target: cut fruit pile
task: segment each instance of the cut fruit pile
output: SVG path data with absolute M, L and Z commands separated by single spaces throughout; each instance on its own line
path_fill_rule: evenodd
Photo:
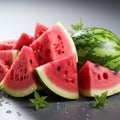
M 77 70 L 77 65 L 76 63 L 78 59 L 76 49 L 73 41 L 71 37 L 67 31 L 60 22 L 58 22 L 50 28 L 47 27 L 39 23 L 36 24 L 34 36 L 31 36 L 25 33 L 22 33 L 20 37 L 19 37 L 17 41 L 10 41 L 12 42 L 7 41 L 1 42 L 0 45 L 1 50 L 0 55 L 1 62 L 5 63 L 0 65 L 0 69 L 1 79 L 0 88 L 8 94 L 15 97 L 22 97 L 26 96 L 30 94 L 36 90 L 45 88 L 44 85 L 59 96 L 70 99 L 78 99 L 79 97 L 78 85 Z
M 83 95 L 83 96 L 92 97 L 95 95 L 101 95 L 102 93 L 107 91 L 108 95 L 109 96 L 114 94 L 120 92 L 120 74 L 110 70 L 107 68 L 96 64 L 89 61 L 86 62 L 78 72 L 77 67 L 78 58 L 75 45 L 71 37 L 68 32 L 60 22 L 57 22 L 56 24 L 49 28 L 39 23 L 37 23 L 35 28 L 35 32 L 33 36 L 31 36 L 25 33 L 22 33 L 18 40 L 9 40 L 0 42 L 0 88 L 8 94 L 15 97 L 23 97 L 28 95 L 32 93 L 37 90 L 43 89 L 46 87 L 51 91 L 56 94 L 62 97 L 69 99 L 79 99 L 79 93 Z

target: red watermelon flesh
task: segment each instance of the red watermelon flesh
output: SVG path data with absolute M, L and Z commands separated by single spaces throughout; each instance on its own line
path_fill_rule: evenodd
M 5 65 L 4 65 L 3 61 L 0 61 L 0 83 L 8 71 L 9 69 L 9 67 Z
M 10 69 L 10 65 L 11 66 L 13 62 L 16 58 L 18 54 L 18 51 L 16 50 L 1 50 L 0 53 L 0 62 L 1 60 L 3 64 L 8 66 Z
M 35 69 L 35 71 L 40 78 L 40 79 L 45 85 L 46 86 L 52 91 L 58 95 L 63 97 L 65 98 L 74 99 L 78 99 L 79 95 L 78 92 L 78 84 L 77 73 L 76 56 L 77 55 L 73 54 L 72 55 L 64 57 L 58 60 L 50 62 L 46 64 L 42 65 L 39 67 Z
M 77 60 L 77 55 L 75 46 L 71 37 L 67 31 L 59 21 L 58 23 L 54 25 L 54 26 L 50 28 L 39 37 L 38 39 L 33 42 L 30 46 L 33 50 L 38 61 L 39 65 L 42 65 L 48 62 L 59 59 L 68 55 L 73 54 L 71 53 L 76 53 L 76 58 Z
M 13 49 L 18 50 L 22 50 L 20 49 L 24 46 L 29 46 L 33 41 L 33 37 L 28 35 L 29 34 L 23 33 L 22 33 L 17 41 L 14 46 Z
M 35 40 L 43 34 L 48 28 L 48 27 L 38 22 L 37 24 L 36 22 L 36 25 L 34 35 L 34 40 Z
M 85 96 L 88 96 L 101 95 L 101 93 L 108 91 L 108 96 L 112 95 L 116 93 L 120 92 L 120 74 L 110 70 L 107 68 L 93 63 L 89 61 L 87 61 L 79 71 L 78 73 L 79 85 L 79 89 L 81 94 Z
M 16 42 L 16 40 L 3 40 L 5 41 L 1 41 L 0 44 L 0 50 L 9 50 L 13 48 Z
M 40 86 L 40 85 L 36 79 L 34 75 L 33 69 L 38 66 L 38 64 L 34 55 L 33 51 L 30 47 L 24 46 L 21 50 L 21 51 L 18 55 L 18 56 L 12 65 L 10 69 L 4 78 L 1 83 L 1 86 L 5 92 L 12 96 L 19 97 L 23 97 L 30 94 L 31 93 L 37 89 L 38 85 Z

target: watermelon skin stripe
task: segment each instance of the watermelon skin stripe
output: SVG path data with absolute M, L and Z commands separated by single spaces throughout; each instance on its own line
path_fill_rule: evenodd
M 87 60 L 89 60 L 95 63 L 97 63 L 106 67 L 107 67 L 112 70 L 119 71 L 120 69 L 120 42 L 119 38 L 110 31 L 104 29 L 98 28 L 89 28 L 82 30 L 78 35 L 78 33 L 72 37 L 76 46 L 78 57 L 78 63 L 81 67 L 86 61 Z

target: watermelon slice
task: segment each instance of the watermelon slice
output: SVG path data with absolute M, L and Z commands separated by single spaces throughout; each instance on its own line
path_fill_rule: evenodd
M 3 50 L 1 51 L 0 52 L 0 62 L 1 60 L 3 64 L 8 66 L 10 69 L 10 67 L 15 59 L 16 59 L 17 56 L 19 51 L 17 50 Z
M 22 50 L 20 49 L 24 46 L 29 46 L 33 41 L 33 37 L 28 35 L 29 34 L 23 33 L 22 33 L 17 41 L 14 46 L 13 49 L 20 50 Z
M 72 54 L 72 55 L 65 57 L 62 58 L 58 60 L 47 63 L 35 69 L 36 74 L 40 77 L 40 79 L 45 85 L 46 86 L 52 91 L 58 95 L 64 97 L 64 98 L 73 99 L 77 99 L 79 98 L 78 85 L 77 73 L 76 60 L 76 54 Z
M 34 34 L 34 38 L 33 39 L 35 40 L 43 34 L 48 28 L 48 27 L 38 22 L 37 21 Z
M 16 40 L 3 40 L 5 41 L 1 41 L 0 44 L 0 50 L 8 50 L 13 48 L 15 43 L 16 43 Z
M 33 51 L 30 47 L 24 46 L 21 50 L 21 51 L 18 55 L 18 56 L 12 65 L 10 69 L 7 73 L 3 80 L 2 81 L 0 85 L 3 90 L 4 91 L 10 95 L 16 97 L 23 97 L 28 95 L 34 91 L 38 88 L 38 84 L 40 88 L 40 86 L 39 82 L 36 79 L 34 75 L 33 69 L 38 66 L 38 64 L 34 55 Z
M 93 63 L 89 61 L 87 61 L 79 71 L 78 73 L 79 85 L 79 90 L 81 94 L 85 96 L 92 97 L 95 95 L 101 95 L 102 93 L 107 91 L 108 93 L 107 95 L 109 96 L 114 94 L 120 92 L 120 74 L 110 70 L 107 68 Z
M 36 58 L 38 61 L 39 65 L 42 65 L 48 62 L 59 59 L 66 56 L 72 54 L 70 53 L 75 53 L 76 55 L 76 60 L 77 58 L 77 54 L 75 46 L 73 41 L 71 37 L 67 31 L 60 22 L 59 22 L 54 25 L 54 26 L 50 28 L 45 32 L 36 40 L 29 46 L 33 49 L 33 50 L 35 54 Z
M 4 65 L 2 60 L 1 62 L 0 60 L 0 83 L 8 71 L 9 70 L 8 66 Z

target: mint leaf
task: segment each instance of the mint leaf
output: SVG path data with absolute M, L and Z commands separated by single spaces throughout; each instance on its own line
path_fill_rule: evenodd
M 34 93 L 34 97 L 37 99 L 41 98 L 40 97 L 39 93 L 35 91 Z
M 80 20 L 81 21 L 74 23 L 76 24 L 72 24 L 71 26 L 73 29 L 73 30 L 77 31 L 81 30 L 83 26 L 83 21 L 81 17 Z
M 96 95 L 94 96 L 95 98 L 95 104 L 94 102 L 93 107 L 98 108 L 103 108 L 106 102 L 108 102 L 107 96 L 107 92 L 105 92 L 100 95 L 101 96 Z
M 47 96 L 44 96 L 40 97 L 39 93 L 35 91 L 34 93 L 34 97 L 36 98 L 32 99 L 29 99 L 29 101 L 33 103 L 34 105 L 35 103 L 36 109 L 37 110 L 41 108 L 43 108 L 49 106 L 49 104 L 46 100 Z

